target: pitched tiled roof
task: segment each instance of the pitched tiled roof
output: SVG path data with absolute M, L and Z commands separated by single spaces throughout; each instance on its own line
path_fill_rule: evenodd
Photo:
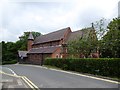
M 53 41 L 61 40 L 64 36 L 65 32 L 71 28 L 69 27 L 62 29 L 51 33 L 40 36 L 36 38 L 35 37 L 34 44 L 35 44 L 48 42 Z
M 94 29 L 90 27 L 91 28 L 86 28 L 81 30 L 75 31 L 70 34 L 68 39 L 67 42 L 77 40 L 75 39 L 86 38 L 88 37 L 91 30 L 95 30 Z
M 58 48 L 60 48 L 60 46 L 51 46 L 47 47 L 43 47 L 37 48 L 33 48 L 30 50 L 29 50 L 28 54 L 37 53 L 52 53 Z
M 28 51 L 18 51 L 19 58 L 20 57 L 27 57 L 27 55 Z
M 30 33 L 28 39 L 31 40 L 29 39 L 34 40 L 34 38 L 31 32 Z

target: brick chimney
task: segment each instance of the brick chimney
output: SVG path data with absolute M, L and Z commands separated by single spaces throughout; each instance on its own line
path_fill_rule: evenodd
M 32 43 L 33 45 L 34 38 L 31 32 L 30 33 L 28 37 L 27 50 L 29 51 L 32 47 Z

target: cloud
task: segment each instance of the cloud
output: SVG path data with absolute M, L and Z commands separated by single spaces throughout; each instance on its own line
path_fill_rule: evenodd
M 14 41 L 18 40 L 19 35 L 21 35 L 26 31 L 37 31 L 43 33 L 43 34 L 58 30 L 59 29 L 70 26 L 73 31 L 77 30 L 82 28 L 91 26 L 91 23 L 101 19 L 103 17 L 107 19 L 112 19 L 112 18 L 117 16 L 117 4 L 118 0 L 75 0 L 51 0 L 27 0 L 23 1 L 19 0 L 13 0 L 10 2 L 7 1 L 9 0 L 2 0 L 2 2 L 0 8 L 0 20 L 2 25 L 0 26 L 1 28 L 0 38 L 3 33 L 4 33 L 4 36 L 0 41 L 4 40 L 7 41 Z
M 0 40 L 7 41 L 14 41 L 15 38 L 17 38 L 16 31 L 15 33 L 9 32 L 10 31 L 5 28 L 0 28 L 0 32 L 2 32 L 2 34 L 0 36 Z

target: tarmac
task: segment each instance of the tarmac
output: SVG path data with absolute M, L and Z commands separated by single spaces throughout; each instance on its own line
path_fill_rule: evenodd
M 24 90 L 28 89 L 31 89 L 32 90 L 32 88 L 30 88 L 28 84 L 22 79 L 23 77 L 10 74 L 7 74 L 3 72 L 0 72 L 0 76 L 3 76 L 1 77 L 0 77 L 1 81 L 0 79 L 0 90 L 9 90 L 13 89 L 11 90 L 22 89 L 26 89 Z
M 29 82 L 31 81 L 26 77 L 24 76 L 20 76 L 18 75 L 13 71 L 9 68 L 5 67 L 2 67 L 0 64 L 0 90 L 13 90 L 20 89 L 24 90 L 22 89 L 29 90 L 40 90 L 36 88 L 38 87 L 34 87 L 36 86 L 31 83 L 33 82 Z

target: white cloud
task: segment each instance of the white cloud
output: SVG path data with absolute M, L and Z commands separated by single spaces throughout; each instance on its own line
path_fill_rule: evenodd
M 14 38 L 17 38 L 15 33 L 10 32 L 8 29 L 4 28 L 0 28 L 0 32 L 3 34 L 0 34 L 0 40 L 3 41 L 1 40 L 5 41 L 9 41 L 13 40 L 14 42 Z
M 20 35 L 25 31 L 32 31 L 34 30 L 42 33 L 46 33 L 50 32 L 66 27 L 70 26 L 73 29 L 71 30 L 75 30 L 90 26 L 91 23 L 96 21 L 102 18 L 103 17 L 107 19 L 111 19 L 117 16 L 117 4 L 119 0 L 77 0 L 54 0 L 28 0 L 23 1 L 19 0 L 11 0 L 11 2 L 7 0 L 2 0 L 2 2 L 0 2 L 1 8 L 0 6 L 0 11 L 3 13 L 0 13 L 0 20 L 2 24 L 2 31 L 0 31 L 1 32 L 5 34 L 3 40 L 10 41 L 14 41 L 18 40 L 19 35 Z M 10 37 L 13 36 L 14 38 Z

